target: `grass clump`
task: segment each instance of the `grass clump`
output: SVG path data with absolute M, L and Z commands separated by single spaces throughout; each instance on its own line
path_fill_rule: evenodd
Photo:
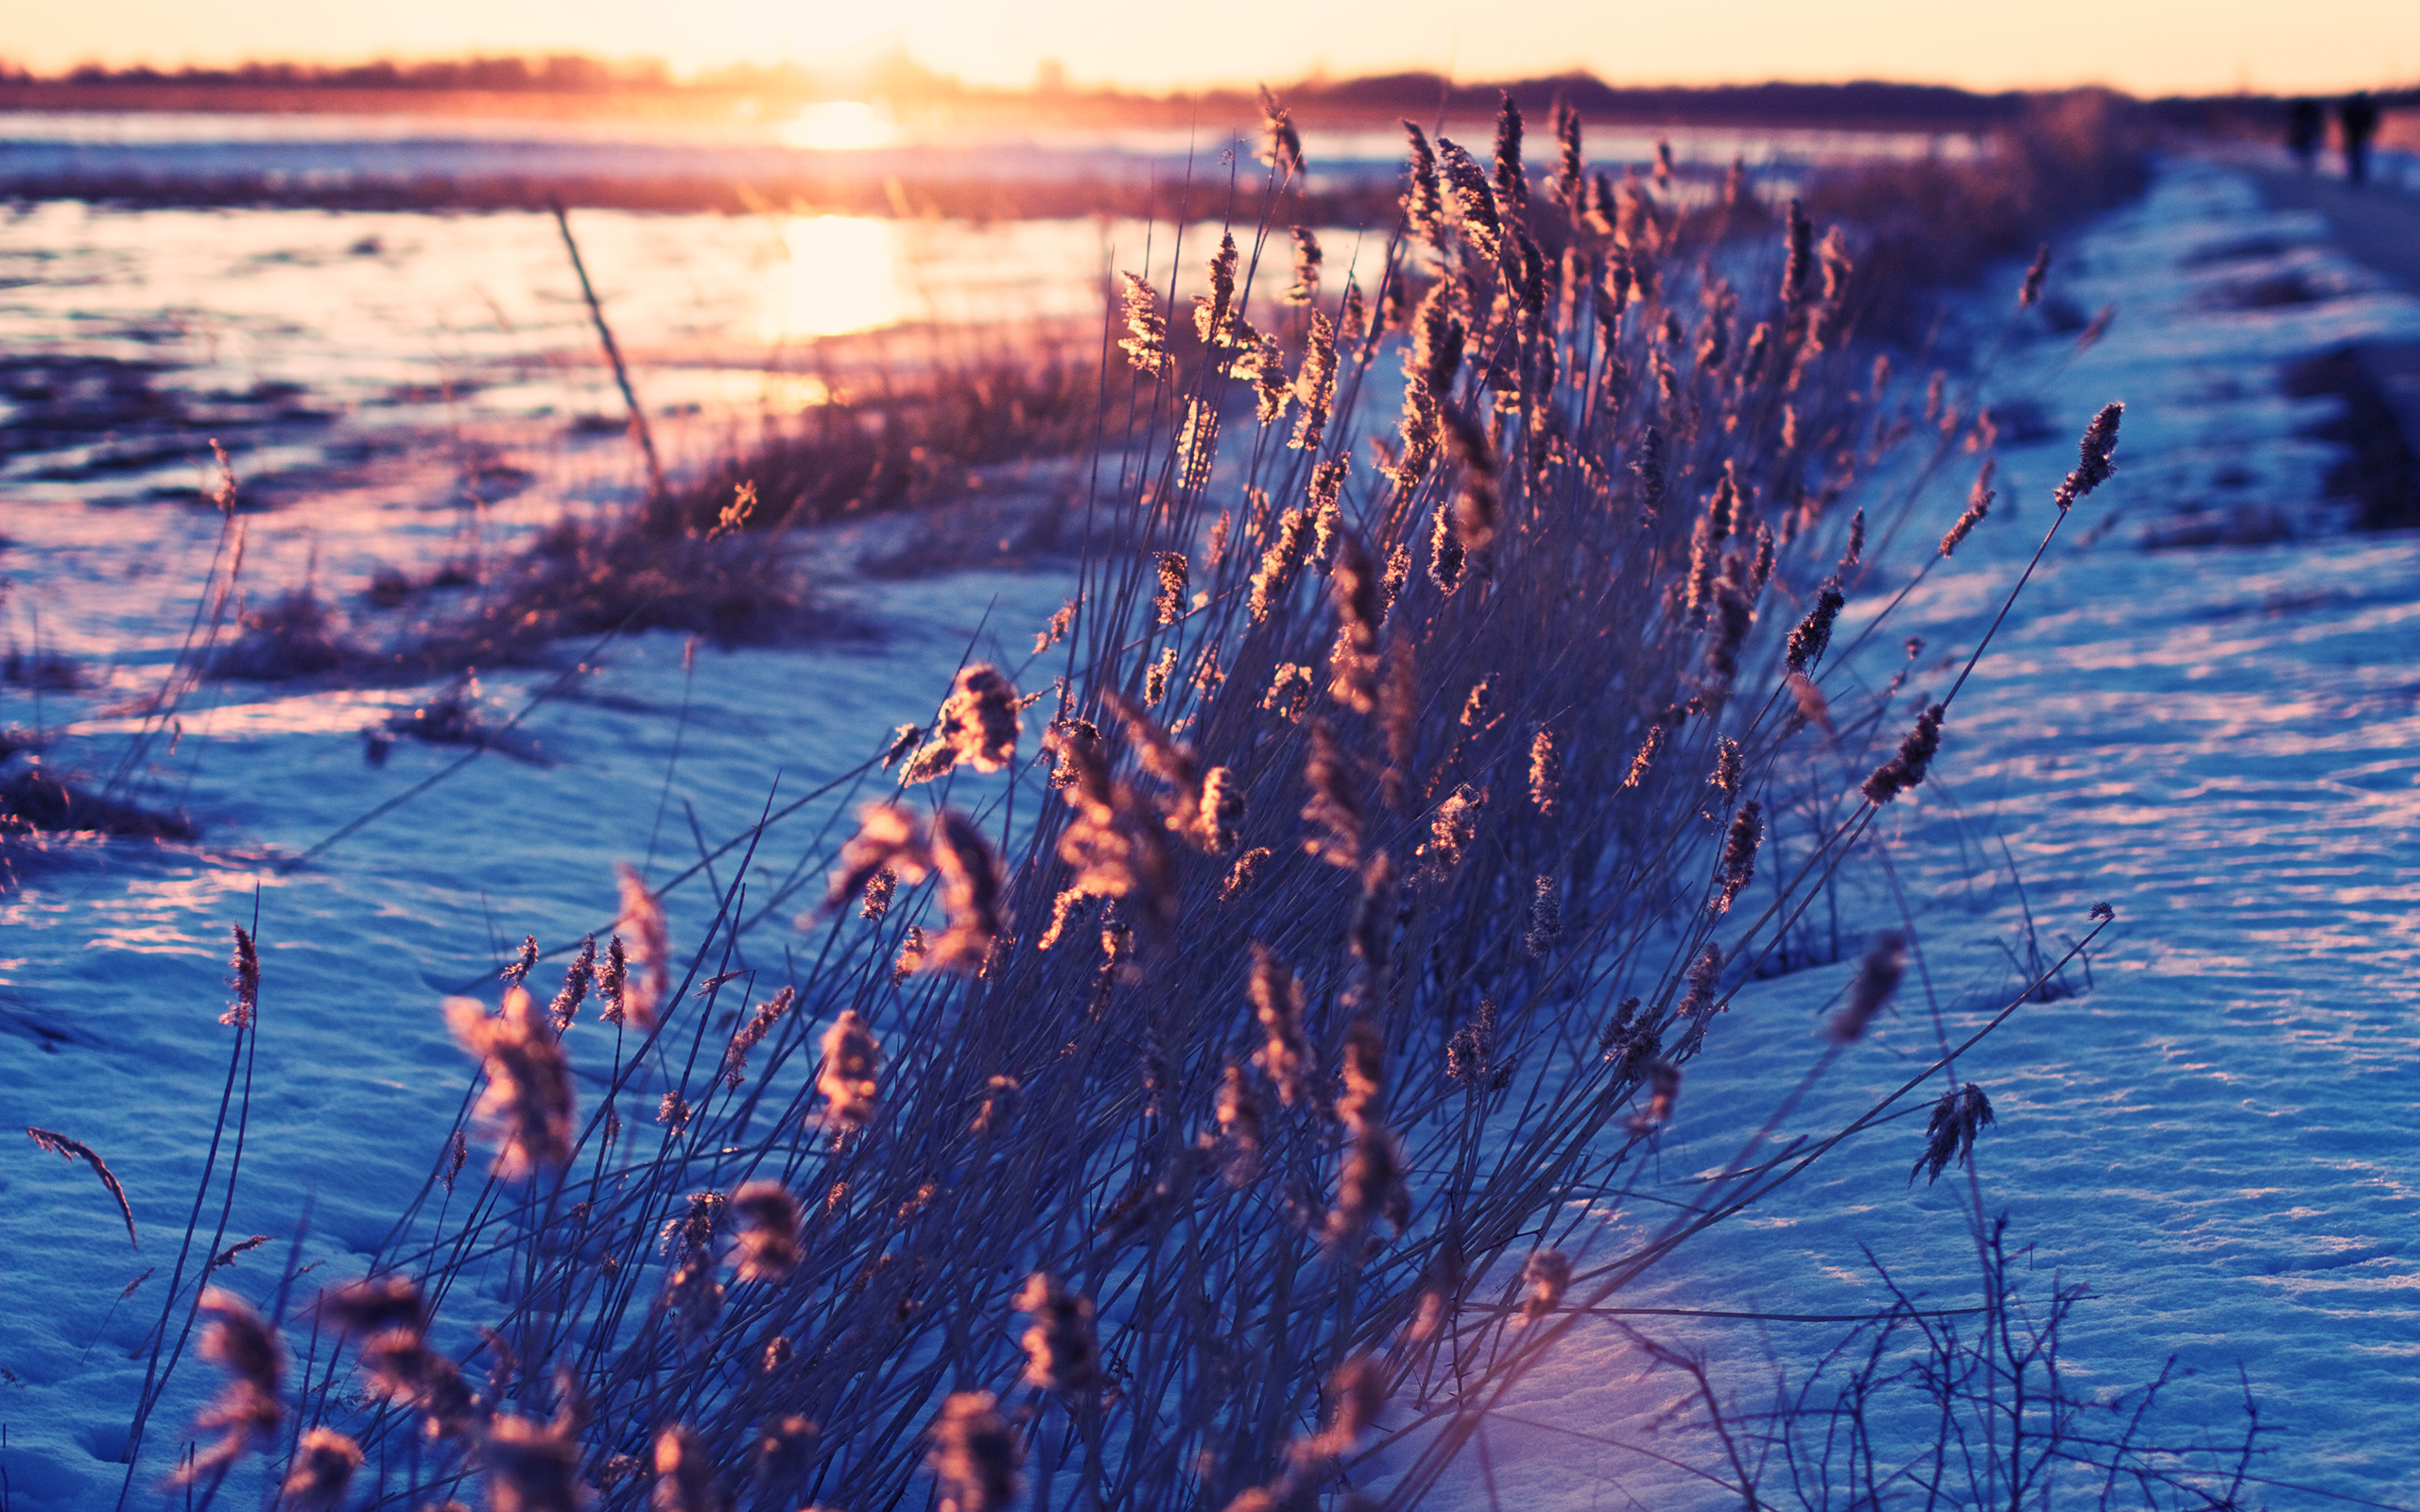
M 2028 254 L 2048 232 L 2135 198 L 2149 180 L 2152 130 L 2147 114 L 2137 103 L 2101 89 L 2028 96 L 2020 120 L 1989 133 L 1982 155 L 1969 163 L 1935 159 L 1871 164 L 1819 178 L 1807 195 L 1810 211 L 1856 225 L 1864 239 L 1861 327 L 1871 335 L 1912 344 L 1924 335 L 1931 316 L 1930 292 L 1969 284 L 1996 262 Z
M 1099 412 L 1098 369 L 1044 354 L 1019 360 L 992 359 L 936 365 L 917 375 L 882 374 L 878 391 L 859 397 L 840 390 L 804 420 L 637 501 L 583 515 L 567 514 L 474 573 L 454 562 L 441 578 L 421 585 L 389 568 L 374 576 L 365 601 L 373 611 L 406 609 L 434 588 L 466 587 L 471 591 L 396 632 L 387 649 L 370 652 L 327 633 L 328 608 L 302 592 L 256 615 L 223 662 L 233 677 L 310 676 L 325 672 L 409 682 L 479 667 L 543 663 L 555 641 L 665 628 L 730 644 L 785 644 L 856 628 L 817 589 L 802 532 L 824 525 L 929 507 L 981 494 L 985 469 L 1065 455 L 1088 442 Z M 997 541 L 996 524 L 978 531 L 986 543 Z
M 1553 1346 L 1668 1256 L 1789 1179 L 1756 1137 L 1686 1202 L 1643 1211 L 1632 1195 L 1734 993 L 1781 950 L 1877 818 L 1955 754 L 1957 677 L 1858 683 L 1833 618 L 1875 591 L 1867 549 L 1907 515 L 1967 428 L 1908 423 L 1911 402 L 1850 348 L 1851 251 L 1789 205 L 1781 237 L 1752 246 L 1644 180 L 1588 174 L 1575 119 L 1554 119 L 1554 167 L 1532 174 L 1509 100 L 1491 153 L 1415 133 L 1404 220 L 1370 286 L 1322 290 L 1315 239 L 1284 235 L 1304 149 L 1273 99 L 1261 220 L 1210 254 L 1209 293 L 1185 311 L 1132 275 L 1112 340 L 1139 375 L 1098 457 L 1114 533 L 1022 666 L 966 666 L 930 720 L 900 727 L 851 775 L 856 832 L 741 899 L 761 827 L 687 940 L 635 875 L 543 1007 L 533 940 L 506 971 L 500 1002 L 446 1005 L 478 1087 L 358 1285 L 330 1293 L 269 1436 L 304 1435 L 398 1501 L 441 1501 L 482 1481 L 491 1505 L 718 1505 L 881 1507 L 937 1489 L 962 1512 L 1036 1498 L 1213 1512 L 1309 1504 L 1389 1455 L 1388 1507 L 1417 1502 Z M 755 930 L 820 895 L 809 950 L 769 949 Z M 1810 1081 L 1850 1056 L 1889 986 L 1808 1057 Z M 2118 411 L 2102 415 L 2063 498 L 2106 476 Z M 734 538 L 695 510 L 635 516 L 702 550 Z M 1831 1139 L 1872 1126 L 1946 1073 L 1945 1054 Z

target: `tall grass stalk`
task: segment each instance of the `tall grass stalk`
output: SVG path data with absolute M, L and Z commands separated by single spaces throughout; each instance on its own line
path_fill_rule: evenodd
M 1406 1450 L 1387 1504 L 1415 1502 L 1545 1350 L 1685 1240 L 1743 1211 L 1893 1105 L 1761 1166 L 1759 1130 L 1735 1168 L 1639 1247 L 1575 1272 L 1559 1256 L 1575 1211 L 1624 1211 L 1662 1128 L 1691 1114 L 1686 1077 L 1731 1000 L 1852 862 L 1881 804 L 1924 780 L 1950 695 L 1861 694 L 1825 643 L 1868 558 L 1924 495 L 1875 488 L 1917 427 L 1912 398 L 1850 347 L 1855 247 L 1790 212 L 1779 245 L 1731 232 L 1766 220 L 1578 165 L 1533 183 L 1510 103 L 1493 154 L 1417 133 L 1406 216 L 1366 284 L 1322 285 L 1315 239 L 1291 235 L 1303 147 L 1275 100 L 1257 217 L 1208 260 L 1213 295 L 1187 310 L 1169 296 L 1185 247 L 1136 271 L 1101 342 L 1102 402 L 1079 594 L 1022 665 L 964 667 L 935 717 L 892 737 L 840 784 L 890 790 L 769 887 L 743 884 L 773 803 L 678 962 L 650 946 L 652 897 L 638 887 L 599 946 L 599 1000 L 561 1031 L 513 986 L 501 1017 L 450 1007 L 483 1078 L 370 1269 L 410 1294 L 407 1320 L 314 1329 L 291 1430 L 342 1432 L 379 1506 L 438 1503 L 485 1479 L 490 1505 L 565 1505 L 575 1480 L 611 1504 L 890 1507 L 905 1497 L 991 1512 L 1021 1479 L 1037 1506 L 1266 1509 L 1322 1495 L 1384 1446 Z M 831 876 L 829 899 L 795 953 L 752 936 Z M 668 975 L 649 1012 L 625 1012 L 643 960 Z M 1292 265 L 1290 288 L 1256 286 L 1263 253 Z M 576 1118 L 528 1123 L 578 1088 Z

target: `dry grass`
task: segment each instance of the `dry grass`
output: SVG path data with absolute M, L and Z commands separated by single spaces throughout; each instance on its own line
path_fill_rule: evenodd
M 1969 284 L 1994 263 L 2026 255 L 2056 232 L 2135 196 L 2148 180 L 2151 126 L 2142 109 L 2127 98 L 2097 89 L 2031 98 L 2020 123 L 1990 134 L 1985 156 L 1971 164 L 1936 160 L 1866 166 L 1820 179 L 1808 196 L 1812 210 L 1860 228 L 1864 238 L 1861 327 L 1869 335 L 1910 343 L 1924 337 L 1937 292 Z
M 421 1191 L 371 1258 L 372 1282 L 287 1319 L 301 1378 L 262 1441 L 341 1484 L 356 1449 L 384 1505 L 441 1502 L 484 1481 L 491 1506 L 569 1506 L 581 1484 L 611 1506 L 890 1506 L 937 1487 L 959 1512 L 994 1512 L 1023 1493 L 1117 1507 L 1257 1509 L 1306 1504 L 1392 1447 L 1392 1508 L 1416 1502 L 1546 1350 L 1665 1256 L 1788 1179 L 1744 1130 L 1738 1175 L 1576 1265 L 1687 1099 L 1689 1068 L 1738 987 L 1781 952 L 1878 813 L 1955 753 L 1954 682 L 1861 696 L 1824 648 L 1840 597 L 1876 593 L 1866 553 L 1923 495 L 1876 486 L 1877 468 L 1929 476 L 1965 451 L 1965 427 L 1914 424 L 1915 397 L 1875 382 L 1847 337 L 1858 287 L 1841 241 L 1730 242 L 1749 207 L 1693 217 L 1648 183 L 1525 179 L 1504 147 L 1494 171 L 1439 143 L 1451 181 L 1392 249 L 1384 286 L 1279 301 L 1293 145 L 1271 101 L 1272 170 L 1226 310 L 1171 310 L 1141 284 L 1125 348 L 1151 374 L 1107 415 L 1098 512 L 1116 532 L 1083 559 L 1079 598 L 1021 668 L 966 668 L 933 720 L 903 727 L 845 781 L 870 803 L 856 835 L 778 886 L 726 894 L 669 939 L 659 902 L 635 885 L 543 1010 L 513 963 L 501 1014 L 458 998 L 446 1013 L 480 1070 Z M 717 544 L 713 489 L 624 526 L 634 542 Z M 572 541 L 567 623 L 632 611 L 577 596 L 614 558 Z M 834 879 L 805 942 L 777 952 L 749 931 L 811 902 Z M 1880 1122 L 1940 1067 L 1925 1070 L 1837 1136 Z M 172 1280 L 161 1338 L 203 1305 Z M 1855 1047 L 1809 1040 L 1810 1078 Z M 258 1374 L 233 1373 L 235 1405 L 256 1410 Z

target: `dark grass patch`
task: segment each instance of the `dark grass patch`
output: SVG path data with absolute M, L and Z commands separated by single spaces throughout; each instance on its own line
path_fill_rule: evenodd
M 2365 530 L 2420 526 L 2420 458 L 2378 377 L 2356 348 L 2341 348 L 2293 365 L 2285 376 L 2285 392 L 2295 398 L 2333 397 L 2342 404 L 2341 414 L 2306 433 L 2315 438 L 2336 442 L 2345 453 L 2328 471 L 2324 481 L 2326 495 L 2356 502 L 2355 525 Z
M 211 660 L 210 676 L 233 680 L 280 681 L 321 675 L 351 667 L 367 660 L 362 650 L 340 633 L 328 608 L 307 585 L 287 590 L 259 609 L 247 612 L 238 637 Z
M 807 565 L 800 530 L 925 509 L 952 515 L 950 560 L 972 565 L 977 537 L 1013 557 L 1046 552 L 1059 536 L 1056 509 L 1033 521 L 1029 490 L 1017 490 L 981 470 L 1075 453 L 1091 443 L 1102 409 L 1103 375 L 1096 363 L 1046 357 L 936 367 L 919 373 L 873 372 L 854 396 L 835 382 L 836 399 L 750 451 L 735 452 L 654 497 L 591 515 L 567 515 L 475 574 L 456 563 L 424 585 L 390 568 L 374 575 L 365 599 L 372 609 L 405 609 L 428 589 L 475 584 L 477 591 L 378 652 L 348 645 L 327 629 L 325 610 L 270 610 L 248 622 L 245 638 L 265 643 L 229 661 L 232 676 L 323 676 L 410 683 L 475 667 L 543 663 L 550 644 L 567 638 L 660 629 L 701 636 L 722 645 L 780 644 L 860 633 L 861 627 L 828 605 Z M 1004 524 L 982 521 L 993 493 L 1003 496 Z
M 433 745 L 491 750 L 535 766 L 553 765 L 533 738 L 518 730 L 491 724 L 483 717 L 475 689 L 467 679 L 459 680 L 423 705 L 391 713 L 377 728 L 365 732 L 365 758 L 373 765 L 383 765 L 395 738 L 406 738 Z
M 742 485 L 752 485 L 758 501 L 749 525 L 763 532 L 953 500 L 979 488 L 975 470 L 1009 462 L 1073 454 L 1090 445 L 1100 415 L 1104 375 L 1095 362 L 1046 357 L 1031 361 L 999 361 L 939 368 L 925 375 L 876 373 L 866 394 L 842 394 L 752 450 L 729 455 L 647 509 L 646 529 L 654 534 L 712 531 Z
M 2245 311 L 2295 307 L 2323 301 L 2334 296 L 2329 291 L 2314 286 L 2300 272 L 2290 271 L 2231 284 L 2211 291 L 2202 302 L 2212 308 Z
M 2309 245 L 2270 236 L 2257 236 L 2206 247 L 2188 255 L 2181 262 L 2185 267 L 2217 266 L 2232 263 L 2265 260 L 2301 249 Z
M 1993 133 L 1986 155 L 1968 163 L 1933 160 L 1860 166 L 1823 177 L 1806 195 L 1808 213 L 1860 228 L 1866 238 L 1859 258 L 1860 328 L 1865 336 L 1908 343 L 1921 341 L 1933 317 L 1929 293 L 1970 284 L 1996 262 L 2031 253 L 2045 235 L 2136 196 L 2149 181 L 2149 125 L 2138 104 L 2107 91 L 2088 90 L 2028 97 L 2020 120 Z
M 2227 545 L 2262 545 L 2291 539 L 2295 533 L 2291 523 L 2281 510 L 2270 506 L 2239 503 L 2222 508 L 2205 507 L 2186 510 L 2144 528 L 2139 542 L 2147 551 Z
M 190 840 L 199 832 L 182 814 L 155 812 L 85 789 L 43 768 L 27 767 L 0 780 L 0 838 L 22 838 L 38 834 L 95 834 L 115 837 Z
M 80 666 L 70 659 L 53 652 L 29 652 L 12 649 L 0 662 L 0 680 L 11 685 L 40 692 L 71 692 L 84 686 L 85 680 Z

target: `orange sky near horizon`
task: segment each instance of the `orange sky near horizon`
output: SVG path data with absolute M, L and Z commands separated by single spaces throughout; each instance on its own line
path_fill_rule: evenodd
M 2410 0 L 2314 0 L 2290 7 L 2234 0 L 1516 0 L 1484 7 L 1450 0 L 1392 0 L 1381 9 L 1303 0 L 1232 0 L 1219 7 L 1140 7 L 1105 0 L 909 0 L 881 7 L 800 0 L 423 0 L 402 7 L 298 0 L 83 0 L 70 7 L 22 7 L 0 39 L 0 58 L 48 74 L 82 63 L 223 64 L 250 58 L 326 61 L 555 52 L 662 59 L 683 75 L 736 61 L 791 61 L 840 75 L 901 48 L 922 64 L 977 84 L 1024 86 L 1046 59 L 1060 62 L 1072 81 L 1156 89 L 1423 69 L 1481 80 L 1584 69 L 1616 83 L 1699 83 L 1874 78 L 1945 83 L 1983 90 L 2102 83 L 2139 94 L 2335 91 L 2420 82 L 2420 7 Z

